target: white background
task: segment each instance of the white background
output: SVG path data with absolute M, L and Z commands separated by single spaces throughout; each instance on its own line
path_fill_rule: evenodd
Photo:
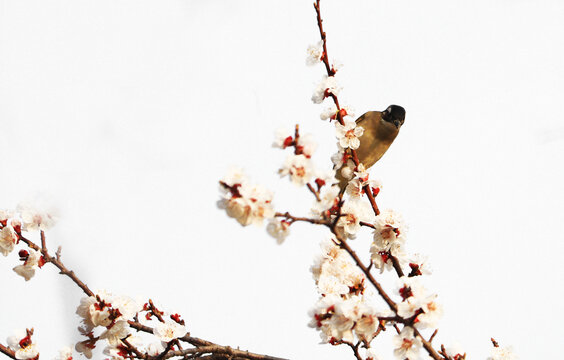
M 281 247 L 260 228 L 243 228 L 216 208 L 218 181 L 232 164 L 244 167 L 253 180 L 274 190 L 277 209 L 307 215 L 311 195 L 276 176 L 285 154 L 270 147 L 275 128 L 300 123 L 304 132 L 314 133 L 320 145 L 315 158 L 318 167 L 330 168 L 329 156 L 335 151 L 333 126 L 318 119 L 323 106 L 311 104 L 310 95 L 325 69 L 305 67 L 305 48 L 319 39 L 311 1 L 73 1 L 0 1 L 0 208 L 14 208 L 22 199 L 47 202 L 59 209 L 60 222 L 47 236 L 51 249 L 63 245 L 63 261 L 94 289 L 153 298 L 163 309 L 183 314 L 192 335 L 222 344 L 293 359 L 352 359 L 350 349 L 320 344 L 317 332 L 307 327 L 307 311 L 318 298 L 308 269 L 325 233 L 302 224 L 292 227 L 292 235 Z M 430 255 L 435 272 L 427 286 L 438 294 L 446 310 L 436 343 L 458 341 L 473 359 L 486 359 L 492 335 L 503 345 L 512 345 L 522 359 L 554 358 L 562 341 L 563 246 L 564 76 L 564 3 L 560 1 L 332 1 L 322 1 L 330 56 L 345 64 L 337 77 L 345 87 L 340 98 L 361 113 L 399 103 L 407 109 L 406 123 L 391 149 L 371 172 L 385 183 L 378 204 L 401 211 L 410 225 L 409 248 Z M 10 269 L 18 263 L 16 252 L 0 260 L 0 342 L 16 328 L 34 327 L 44 358 L 50 359 L 61 346 L 78 341 L 76 308 L 82 293 L 49 265 L 27 284 Z M 391 350 L 375 342 L 385 360 L 393 358 Z M 358 240 L 365 259 L 368 241 Z

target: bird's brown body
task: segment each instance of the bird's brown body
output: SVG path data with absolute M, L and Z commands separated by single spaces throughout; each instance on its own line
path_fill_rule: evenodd
M 363 164 L 366 170 L 373 165 L 384 155 L 398 134 L 405 118 L 405 110 L 397 105 L 391 105 L 388 109 L 383 112 L 377 111 L 370 111 L 362 115 L 356 120 L 356 124 L 364 129 L 363 135 L 360 138 L 360 145 L 356 152 L 359 162 Z M 338 170 L 336 176 L 339 181 L 339 186 L 343 192 L 349 181 L 343 177 L 340 170 Z
M 384 121 L 382 118 L 382 112 L 378 111 L 372 111 L 364 114 L 356 120 L 357 125 L 364 128 L 364 132 L 360 139 L 360 146 L 356 151 L 359 161 L 368 169 L 381 158 L 388 149 L 400 131 L 393 123 Z

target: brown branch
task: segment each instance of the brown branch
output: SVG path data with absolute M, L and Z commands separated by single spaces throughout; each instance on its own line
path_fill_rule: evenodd
M 428 341 L 430 343 L 432 343 L 433 339 L 434 339 L 438 332 L 438 329 L 436 329 L 431 336 Z
M 361 221 L 358 223 L 362 226 L 370 227 L 370 228 L 374 229 L 376 228 L 373 224 L 362 221 Z
M 394 256 L 390 254 L 390 258 L 392 262 L 394 268 L 397 274 L 400 278 L 404 276 L 404 274 L 398 259 Z
M 380 295 L 392 310 L 397 314 L 397 305 L 388 295 L 380 284 L 373 276 L 369 269 L 365 266 L 356 253 L 348 244 L 345 239 L 341 237 L 333 226 L 331 229 L 333 233 L 337 238 L 339 242 L 338 245 L 346 251 L 352 257 L 356 264 L 362 271 L 370 282 L 377 290 Z
M 60 260 L 60 252 L 57 252 L 57 256 L 55 257 L 50 256 L 47 249 L 45 245 L 45 235 L 43 231 L 41 231 L 41 236 L 42 248 L 41 248 L 31 241 L 27 239 L 20 234 L 18 234 L 20 240 L 27 244 L 31 248 L 37 251 L 40 251 L 46 263 L 51 263 L 57 267 L 60 270 L 59 273 L 68 277 L 78 286 L 82 289 L 85 294 L 89 296 L 94 296 L 94 294 L 88 287 L 88 286 L 77 277 L 72 270 L 67 269 L 64 265 Z
M 13 359 L 16 359 L 15 352 L 9 348 L 1 344 L 0 345 L 0 352 Z
M 60 251 L 57 251 L 57 257 L 50 256 L 46 247 L 45 234 L 41 230 L 41 241 L 42 247 L 37 246 L 35 243 L 19 234 L 19 238 L 28 246 L 36 251 L 40 251 L 45 261 L 53 264 L 60 270 L 60 274 L 66 275 L 76 284 L 89 296 L 95 296 L 93 292 L 71 271 L 66 268 L 60 259 Z M 284 360 L 286 359 L 252 353 L 245 351 L 233 349 L 227 346 L 221 346 L 205 340 L 187 335 L 178 339 L 189 343 L 196 347 L 213 346 L 219 349 L 218 355 L 226 354 L 233 358 L 239 358 L 253 360 Z M 153 328 L 148 327 L 133 321 L 128 321 L 129 325 L 137 330 L 153 334 Z M 0 351 L 15 360 L 15 353 L 9 349 L 0 344 Z M 149 300 L 150 306 L 156 310 L 151 300 Z M 182 351 L 188 351 L 193 349 L 187 349 Z M 174 352 L 168 351 L 168 355 Z M 161 316 L 159 320 L 164 321 Z M 295 221 L 301 220 L 299 217 Z M 182 354 L 174 356 L 182 356 Z
M 125 338 L 120 341 L 124 344 L 125 344 L 128 350 L 129 351 L 134 353 L 137 358 L 143 359 L 147 359 L 148 357 L 147 355 L 142 353 L 134 346 L 126 339 L 128 338 Z
M 315 197 L 318 202 L 321 201 L 319 194 L 319 192 L 313 188 L 313 186 L 309 183 L 307 183 L 307 186 L 309 190 L 313 193 Z
M 222 346 L 215 343 L 187 335 L 184 336 L 177 339 L 191 344 L 197 347 L 197 349 L 191 349 L 179 350 L 185 353 L 179 353 L 179 351 L 173 351 L 168 352 L 169 355 L 175 353 L 173 356 L 181 356 L 187 354 L 196 353 L 198 349 L 205 348 L 209 348 L 220 349 L 216 352 L 219 354 L 226 354 L 245 359 L 256 360 L 283 360 L 285 359 L 265 355 L 257 354 L 232 348 L 228 346 Z M 133 321 L 128 321 L 129 325 L 136 330 L 153 334 L 153 328 L 144 325 Z M 167 359 L 170 356 L 166 356 Z
M 279 212 L 276 212 L 274 216 L 277 217 L 283 217 L 291 221 L 291 223 L 298 221 L 308 222 L 314 224 L 329 226 L 330 222 L 327 220 L 319 219 L 315 219 L 303 217 L 297 217 L 293 216 L 287 212 L 283 213 Z

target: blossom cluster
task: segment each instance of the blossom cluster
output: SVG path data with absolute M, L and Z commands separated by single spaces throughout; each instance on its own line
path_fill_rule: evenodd
M 7 257 L 16 247 L 24 237 L 23 233 L 30 233 L 47 230 L 55 224 L 56 218 L 53 212 L 42 211 L 27 204 L 19 204 L 15 210 L 0 210 L 0 253 Z M 21 276 L 28 282 L 35 274 L 37 269 L 42 267 L 46 262 L 40 251 L 32 248 L 25 248 L 18 251 L 19 258 L 22 263 L 13 268 L 14 272 Z
M 241 169 L 233 168 L 220 182 L 221 198 L 218 203 L 218 207 L 226 210 L 227 215 L 237 220 L 241 225 L 246 226 L 250 224 L 261 225 L 265 219 L 271 219 L 274 215 L 274 211 L 272 203 L 273 194 L 260 185 L 251 185 L 246 176 Z
M 75 347 L 76 351 L 83 354 L 88 358 L 92 358 L 92 352 L 99 340 L 105 340 L 106 346 L 102 352 L 113 360 L 122 360 L 130 357 L 133 347 L 138 352 L 152 356 L 162 353 L 167 345 L 172 341 L 183 336 L 187 333 L 184 323 L 177 314 L 169 315 L 169 319 L 165 319 L 166 315 L 154 307 L 151 302 L 144 304 L 126 296 L 113 295 L 105 291 L 98 291 L 96 295 L 82 298 L 76 312 L 82 319 L 82 326 L 78 329 L 87 339 L 77 343 Z M 132 335 L 129 321 L 136 320 L 141 312 L 145 312 L 145 320 L 151 320 L 155 314 L 159 321 L 154 328 L 153 334 L 160 340 L 144 346 L 143 341 L 140 337 Z M 95 332 L 100 333 L 95 336 Z
M 365 296 L 365 276 L 355 264 L 349 254 L 338 246 L 338 241 L 332 238 L 321 243 L 322 254 L 316 259 L 311 271 L 321 297 L 310 312 L 312 319 L 309 325 L 320 330 L 322 341 L 337 344 L 343 341 L 352 342 L 356 339 L 367 342 L 372 340 L 379 325 L 378 314 L 372 306 L 370 298 Z

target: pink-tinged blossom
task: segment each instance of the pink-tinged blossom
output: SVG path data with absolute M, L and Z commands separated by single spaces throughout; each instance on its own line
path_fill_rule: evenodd
M 271 218 L 266 228 L 267 232 L 271 236 L 276 239 L 278 244 L 282 244 L 289 234 L 290 230 L 289 231 L 290 224 L 287 220 L 281 219 Z
M 306 65 L 311 66 L 315 65 L 318 63 L 322 62 L 324 52 L 323 49 L 323 42 L 321 39 L 319 42 L 314 45 L 309 45 L 307 49 L 307 52 Z
M 33 359 L 37 359 L 39 356 L 39 350 L 36 344 L 34 344 L 31 335 L 34 332 L 21 329 L 16 331 L 14 335 L 8 337 L 7 342 L 8 346 L 15 352 L 15 358 L 19 360 Z
M 489 358 L 488 356 L 487 360 L 517 360 L 518 358 L 516 354 L 514 354 L 512 347 L 494 347 L 491 352 Z
M 34 207 L 29 204 L 21 204 L 16 208 L 20 214 L 23 224 L 22 231 L 37 231 L 39 230 L 44 231 L 54 226 L 57 218 L 54 210 L 47 211 L 38 209 Z
M 347 148 L 356 149 L 360 146 L 360 141 L 359 137 L 361 137 L 365 129 L 360 126 L 357 126 L 356 122 L 351 120 L 352 121 L 345 121 L 343 125 L 336 123 L 336 135 L 339 141 L 339 143 L 343 148 Z
M 24 278 L 28 282 L 35 274 L 35 270 L 43 265 L 43 260 L 40 252 L 30 248 L 29 250 L 20 250 L 20 258 L 25 261 L 23 265 L 19 265 L 13 268 L 13 271 Z
M 0 231 L 0 251 L 5 257 L 13 250 L 16 243 L 18 239 L 18 237 L 12 226 L 6 224 Z
M 295 185 L 302 186 L 308 183 L 311 178 L 313 174 L 313 169 L 311 165 L 310 160 L 304 155 L 296 155 L 292 154 L 287 157 L 285 162 L 283 166 L 279 171 L 280 176 L 283 177 L 287 175 Z
M 59 354 L 52 360 L 73 360 L 72 353 L 72 348 L 68 346 L 65 346 L 59 350 Z
M 318 104 L 322 103 L 324 99 L 332 94 L 337 96 L 342 88 L 338 84 L 336 80 L 333 76 L 329 76 L 324 75 L 321 81 L 317 86 L 311 98 L 314 103 Z
M 406 359 L 413 360 L 419 359 L 422 342 L 418 337 L 414 337 L 414 332 L 411 327 L 405 326 L 400 333 L 394 337 L 394 354 L 396 358 L 402 360 Z
M 168 342 L 177 338 L 182 337 L 186 335 L 187 331 L 184 325 L 181 325 L 175 322 L 166 320 L 168 321 L 164 322 L 165 323 L 160 322 L 154 327 L 153 334 L 163 342 Z

